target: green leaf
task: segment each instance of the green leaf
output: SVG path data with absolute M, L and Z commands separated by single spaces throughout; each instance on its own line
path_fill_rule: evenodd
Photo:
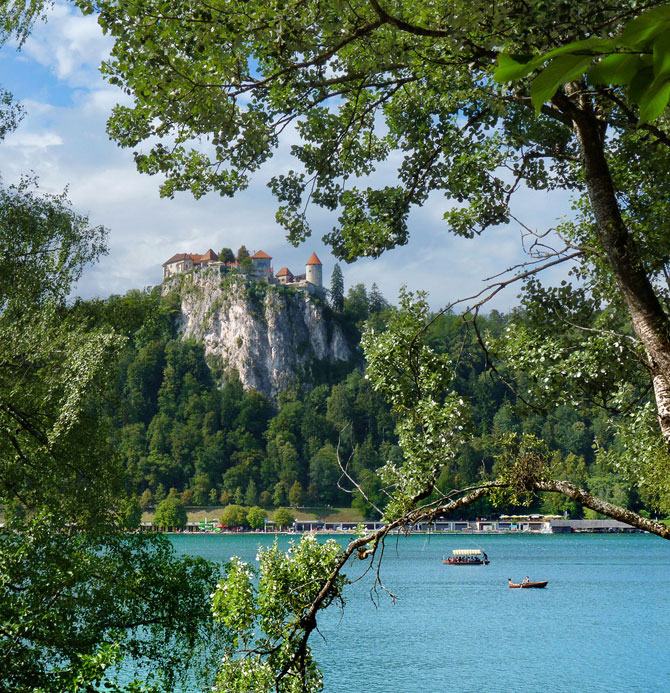
M 640 108 L 639 125 L 653 120 L 659 116 L 667 106 L 670 95 L 670 79 L 667 75 L 656 78 L 644 94 L 640 101 Z
M 498 57 L 498 66 L 494 74 L 494 80 L 499 83 L 505 83 L 518 80 L 528 75 L 541 64 L 541 60 L 537 57 L 525 62 L 521 62 L 514 58 L 508 53 L 501 53 Z
M 628 95 L 630 100 L 634 103 L 640 104 L 644 94 L 650 86 L 654 79 L 653 69 L 648 68 L 643 70 L 638 71 L 630 83 Z
M 548 64 L 538 75 L 531 86 L 531 99 L 538 115 L 543 104 L 553 96 L 561 85 L 582 75 L 592 60 L 591 56 L 574 55 L 570 54 L 557 57 Z
M 655 36 L 662 32 L 666 32 L 670 30 L 670 5 L 665 5 L 645 12 L 636 18 L 630 21 L 616 42 L 618 46 L 631 47 L 640 47 Z
M 630 54 L 618 53 L 607 56 L 589 68 L 587 74 L 590 83 L 597 84 L 625 85 L 630 83 L 634 77 L 645 65 L 639 56 Z
M 569 54 L 576 55 L 585 55 L 594 56 L 614 51 L 616 46 L 615 40 L 611 39 L 604 39 L 597 37 L 590 37 L 590 38 L 566 44 L 550 51 L 543 56 L 544 61 L 563 55 Z
M 653 63 L 654 73 L 657 78 L 664 75 L 670 75 L 670 45 L 669 36 L 658 36 L 653 45 Z

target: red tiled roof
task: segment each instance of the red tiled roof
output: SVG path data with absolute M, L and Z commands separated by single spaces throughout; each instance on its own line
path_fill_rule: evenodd
M 290 270 L 286 267 L 283 267 L 278 271 L 276 275 L 277 277 L 286 276 L 293 277 L 293 275 Z
M 173 256 L 162 265 L 164 266 L 187 259 L 191 259 L 195 263 L 200 263 L 204 261 L 218 261 L 218 256 L 211 248 L 202 255 L 198 254 L 178 253 Z
M 177 262 L 185 259 L 190 257 L 190 255 L 185 253 L 178 253 L 173 256 L 165 262 L 164 261 L 163 266 Z
M 216 261 L 218 260 L 218 256 L 211 248 L 207 250 L 205 254 L 200 256 L 200 261 Z
M 261 250 L 260 250 L 255 253 L 255 254 L 251 256 L 251 259 L 272 259 L 272 256 L 268 255 L 268 254 Z
M 322 263 L 314 251 L 306 263 L 308 265 L 322 265 Z

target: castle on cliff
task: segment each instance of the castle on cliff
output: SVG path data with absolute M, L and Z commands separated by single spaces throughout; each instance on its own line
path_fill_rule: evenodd
M 323 286 L 322 263 L 314 251 L 307 261 L 304 274 L 294 275 L 287 267 L 283 267 L 275 274 L 272 265 L 272 257 L 263 251 L 259 250 L 249 257 L 250 265 L 244 272 L 259 280 L 265 281 L 270 284 L 286 286 L 306 291 L 311 294 L 320 295 L 324 292 Z M 242 264 L 237 257 L 234 262 L 221 262 L 218 256 L 211 248 L 201 255 L 197 254 L 178 253 L 163 263 L 163 281 L 188 271 L 205 268 L 217 268 L 221 271 L 234 268 L 242 270 Z

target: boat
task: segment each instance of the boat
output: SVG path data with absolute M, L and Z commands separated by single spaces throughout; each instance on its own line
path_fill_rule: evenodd
M 527 582 L 517 583 L 512 582 L 511 579 L 508 579 L 508 583 L 510 588 L 544 588 L 548 583 L 548 581 Z
M 490 562 L 486 553 L 478 549 L 461 549 L 459 550 L 452 550 L 452 556 L 445 559 L 443 556 L 442 563 L 450 565 L 486 565 Z

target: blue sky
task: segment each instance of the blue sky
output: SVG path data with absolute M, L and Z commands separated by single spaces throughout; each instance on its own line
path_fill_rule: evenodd
M 84 273 L 76 292 L 83 297 L 104 296 L 160 283 L 162 263 L 176 252 L 202 252 L 227 246 L 235 250 L 244 243 L 250 251 L 262 249 L 272 255 L 275 270 L 286 265 L 296 274 L 315 250 L 324 264 L 324 282 L 328 284 L 335 260 L 319 238 L 331 228 L 334 219 L 315 215 L 315 236 L 298 249 L 289 245 L 274 220 L 275 202 L 265 186 L 267 171 L 253 180 L 249 189 L 232 200 L 211 194 L 197 201 L 184 192 L 172 200 L 159 198 L 158 179 L 136 173 L 131 151 L 118 148 L 105 134 L 105 118 L 123 94 L 103 81 L 97 68 L 110 49 L 110 40 L 103 36 L 93 16 L 84 17 L 71 6 L 56 1 L 46 24 L 38 24 L 20 52 L 9 43 L 0 49 L 0 83 L 22 102 L 27 113 L 19 128 L 0 144 L 0 169 L 5 184 L 16 181 L 22 173 L 35 172 L 44 191 L 59 192 L 68 185 L 70 198 L 77 211 L 88 214 L 91 222 L 109 227 L 109 255 Z M 407 246 L 390 251 L 377 260 L 361 260 L 349 266 L 341 262 L 346 287 L 362 281 L 369 287 L 374 281 L 393 303 L 402 284 L 429 292 L 431 304 L 435 309 L 457 298 L 472 295 L 486 285 L 481 281 L 523 260 L 518 226 L 496 229 L 473 241 L 451 237 L 442 220 L 445 200 L 437 194 L 410 216 L 411 240 Z M 555 219 L 569 212 L 567 197 L 522 193 L 514 212 L 528 225 L 539 230 L 554 224 Z M 517 304 L 517 289 L 513 287 L 494 299 L 490 306 L 504 311 Z M 273 171 L 289 168 L 289 160 L 282 151 L 270 162 Z M 549 277 L 555 281 L 565 275 L 563 267 Z

